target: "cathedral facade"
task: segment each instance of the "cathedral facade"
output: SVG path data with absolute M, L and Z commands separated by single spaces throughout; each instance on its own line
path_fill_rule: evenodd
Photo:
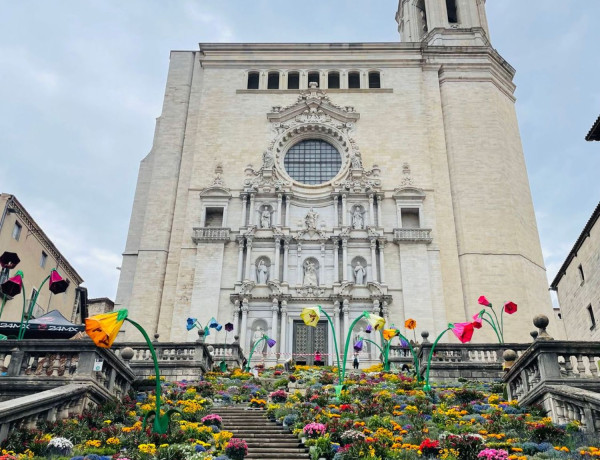
M 246 353 L 263 333 L 278 341 L 274 349 L 264 350 L 268 360 L 309 362 L 317 351 L 331 363 L 334 337 L 325 322 L 308 329 L 298 316 L 305 306 L 321 305 L 330 315 L 342 345 L 351 322 L 364 311 L 375 312 L 402 329 L 408 317 L 433 336 L 453 322 L 470 320 L 480 307 L 476 299 L 483 294 L 496 304 L 510 299 L 519 305 L 517 316 L 505 321 L 507 341 L 527 342 L 532 318 L 537 313 L 551 314 L 551 304 L 514 105 L 514 70 L 490 45 L 484 0 L 400 0 L 396 16 L 402 40 L 396 43 L 275 44 L 201 44 L 198 51 L 172 52 L 162 113 L 157 122 L 153 148 L 141 164 L 116 303 L 150 331 L 169 341 L 196 340 L 197 333 L 186 329 L 186 319 L 193 316 L 204 326 L 212 318 L 234 324 L 234 331 Z M 493 341 L 493 331 L 477 331 L 474 341 Z M 209 335 L 207 341 L 224 342 L 223 332 Z M 371 348 L 363 358 L 375 360 L 378 354 Z M 361 336 L 367 324 L 358 324 L 354 335 Z M 135 339 L 135 331 L 127 331 L 126 338 Z

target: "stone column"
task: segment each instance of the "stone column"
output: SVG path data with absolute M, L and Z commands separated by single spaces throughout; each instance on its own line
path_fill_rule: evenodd
M 302 262 L 301 258 L 302 258 L 301 250 L 302 252 L 301 244 L 298 240 L 297 247 L 297 269 L 296 284 L 298 285 L 302 285 L 303 279 L 303 275 Z
M 380 238 L 379 243 L 379 244 L 380 266 L 379 264 L 380 269 L 379 274 L 380 272 L 380 283 L 385 284 L 385 272 L 384 253 L 386 241 L 387 240 L 381 239 Z
M 282 208 L 282 199 L 283 195 L 280 193 L 278 194 L 277 211 L 277 216 L 276 223 L 277 221 L 277 226 L 281 226 L 282 218 L 281 220 Z
M 285 226 L 288 227 L 289 227 L 290 217 L 290 195 L 286 195 L 285 198 L 286 213 L 285 218 Z
M 342 224 L 343 226 L 347 226 L 347 196 L 348 195 L 344 194 L 342 196 Z
M 285 361 L 289 358 L 287 355 L 287 341 L 286 337 L 287 327 L 287 300 L 283 299 L 281 302 L 281 315 L 280 338 L 280 344 L 279 348 L 280 356 L 280 361 Z
M 255 194 L 251 192 L 250 197 L 250 201 L 249 218 L 248 225 L 252 226 L 254 224 L 254 220 L 255 216 L 254 217 L 255 211 Z
M 253 238 L 249 237 L 246 240 L 247 244 L 246 245 L 247 252 L 246 253 L 246 268 L 245 279 L 247 280 L 251 280 L 251 271 L 250 273 L 252 262 L 252 239 Z
M 277 323 L 278 319 L 279 303 L 278 299 L 274 297 L 272 300 L 272 305 L 271 309 L 272 313 L 272 319 L 270 337 L 278 342 L 276 344 L 281 344 L 278 335 L 278 325 Z M 276 349 L 277 345 L 273 348 L 268 350 L 268 353 L 272 355 L 276 355 Z
M 338 208 L 339 196 L 335 195 L 337 196 L 334 196 L 334 226 L 339 226 L 339 215 Z
M 234 325 L 234 336 L 236 335 L 240 336 L 240 315 L 241 311 L 240 306 L 240 301 L 241 300 L 237 299 L 234 302 L 233 313 L 232 318 L 232 322 Z
M 334 263 L 334 274 L 333 281 L 335 282 L 339 282 L 339 245 L 338 240 L 334 239 L 333 253 Z
M 380 314 L 380 301 L 374 298 L 373 303 L 372 313 L 379 316 Z M 378 360 L 380 352 L 378 348 L 373 346 L 371 349 L 371 360 Z M 374 342 L 381 346 L 382 346 L 381 340 L 381 336 L 379 332 L 375 332 L 377 333 L 372 334 Z
M 238 244 L 238 264 L 237 277 L 237 281 L 240 282 L 243 280 L 243 265 L 244 261 L 243 257 L 244 245 L 244 239 L 243 237 L 239 237 L 237 238 Z
M 241 309 L 242 315 L 240 330 L 240 346 L 245 353 L 249 353 L 251 351 L 246 349 L 247 323 L 247 317 L 249 309 L 248 300 L 247 298 L 243 298 Z
M 377 269 L 376 248 L 376 239 L 371 239 L 370 241 L 371 257 L 371 281 L 377 281 Z
M 349 308 L 349 299 L 344 299 L 342 308 L 343 316 L 343 326 L 342 337 L 340 341 L 340 347 L 343 351 L 345 348 L 345 341 L 350 327 Z
M 389 323 L 389 306 L 388 302 L 384 300 L 382 304 L 382 314 L 386 322 L 386 328 L 390 328 L 391 326 Z
M 375 221 L 374 206 L 374 195 L 370 193 L 368 197 L 369 201 L 369 225 L 373 226 L 377 226 L 376 219 Z
M 274 280 L 279 280 L 280 278 L 280 243 L 281 241 L 279 237 L 275 237 L 275 250 L 274 269 L 274 273 L 271 274 Z
M 378 227 L 382 225 L 381 220 L 382 213 L 381 202 L 383 198 L 383 195 L 375 195 L 375 199 L 376 211 L 377 211 L 376 216 L 376 226 Z
M 320 258 L 319 279 L 319 285 L 321 286 L 325 285 L 325 242 L 321 242 Z
M 289 246 L 289 239 L 285 238 L 287 239 L 284 239 L 284 253 L 283 268 L 283 272 L 282 281 L 286 282 L 290 281 L 288 279 L 288 268 Z
M 333 307 L 333 319 L 335 330 L 336 337 L 333 339 L 337 339 L 337 343 L 340 344 L 340 316 L 340 301 L 335 299 Z M 332 361 L 332 365 L 337 366 L 337 359 L 335 355 Z M 335 348 L 332 352 L 332 356 L 335 352 Z
M 243 204 L 242 205 L 242 218 L 241 222 L 240 227 L 244 227 L 246 226 L 247 212 L 247 196 L 245 193 L 242 197 Z
M 347 251 L 348 247 L 348 239 L 343 237 L 342 241 L 343 261 L 343 265 L 342 269 L 343 271 L 342 275 L 343 275 L 342 279 L 344 282 L 349 280 L 348 279 L 348 255 Z

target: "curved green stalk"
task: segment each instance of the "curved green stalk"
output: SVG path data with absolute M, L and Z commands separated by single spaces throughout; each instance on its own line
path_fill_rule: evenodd
M 23 326 L 24 317 L 23 317 L 25 310 L 25 288 L 23 284 L 22 289 L 24 301 L 23 313 L 21 321 L 19 333 L 18 340 L 23 340 L 28 325 L 30 320 L 33 309 L 37 302 L 37 299 L 42 288 L 46 282 L 51 278 L 49 274 L 42 282 L 39 287 L 34 296 L 30 301 L 30 305 L 27 312 L 27 320 Z
M 501 319 L 501 328 L 502 340 L 503 338 L 502 343 L 504 343 L 503 328 L 503 319 L 504 313 L 505 311 L 503 306 L 500 317 Z
M 4 308 L 7 300 L 7 296 L 5 295 L 3 295 L 2 298 L 2 303 L 0 309 L 0 319 L 1 319 Z
M 156 407 L 155 411 L 150 411 L 144 419 L 143 427 L 145 428 L 148 416 L 154 415 L 153 430 L 155 433 L 164 434 L 168 431 L 170 418 L 175 413 L 179 413 L 179 411 L 172 409 L 168 411 L 162 416 L 160 407 L 162 395 L 161 395 L 160 372 L 156 353 L 152 343 L 148 335 L 141 325 L 134 321 L 128 318 L 124 319 L 129 322 L 140 331 L 146 341 L 152 357 L 155 369 L 156 385 Z
M 343 383 L 339 354 L 336 331 L 331 318 L 327 313 L 322 307 L 321 305 L 318 305 L 319 310 L 325 315 L 327 319 L 333 332 L 333 338 L 337 361 L 338 372 L 338 376 L 339 386 Z
M 492 306 L 490 304 L 490 309 L 491 309 L 493 314 L 496 319 L 495 323 L 499 328 L 500 324 L 500 321 L 499 321 L 496 313 Z M 499 343 L 504 343 L 503 336 L 503 331 L 500 331 L 501 342 Z M 488 312 L 488 317 L 489 315 L 491 319 L 491 314 L 490 316 Z
M 427 363 L 426 374 L 426 381 L 424 387 L 424 391 L 430 391 L 431 389 L 429 382 L 429 377 L 431 361 L 433 356 L 434 350 L 436 346 L 439 341 L 448 331 L 452 330 L 454 326 L 453 324 L 449 324 L 447 329 L 440 333 L 434 342 L 430 351 Z
M 267 336 L 265 335 L 263 335 L 263 337 L 256 341 L 251 350 L 246 366 L 245 371 L 248 372 L 249 372 L 250 368 L 250 365 L 253 354 L 258 344 L 262 342 L 267 340 Z
M 489 313 L 485 312 L 484 311 L 484 315 L 486 314 L 489 316 L 492 321 L 490 322 L 491 321 L 487 319 L 482 316 L 482 320 L 489 324 L 492 328 L 496 334 L 500 344 L 504 343 L 503 342 L 502 336 L 499 333 L 493 319 Z
M 412 345 L 411 345 L 409 340 L 403 335 L 399 332 L 398 331 L 398 336 L 403 339 L 404 339 L 406 343 L 407 343 L 412 355 L 416 373 L 417 379 L 417 381 L 421 381 L 422 379 L 420 375 L 420 367 L 418 357 Z
M 380 346 L 375 342 L 369 339 L 364 338 L 360 337 L 359 336 L 359 340 L 364 340 L 362 341 L 368 342 L 376 346 L 382 354 L 383 356 L 384 351 L 381 346 Z
M 343 367 L 342 380 L 339 385 L 342 385 L 345 378 L 346 366 L 347 360 L 347 356 L 349 344 L 351 340 L 351 334 L 354 327 L 363 317 L 366 318 L 367 316 L 367 312 L 364 312 L 359 316 L 352 322 L 347 334 L 344 353 L 343 363 Z

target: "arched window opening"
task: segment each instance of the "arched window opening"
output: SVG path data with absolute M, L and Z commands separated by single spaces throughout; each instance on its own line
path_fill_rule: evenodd
M 248 74 L 248 78 L 247 89 L 259 89 L 259 73 L 257 72 L 249 72 Z
M 360 88 L 360 73 L 358 72 L 349 72 L 348 77 L 348 87 L 351 88 Z
M 373 72 L 369 72 L 369 79 L 368 77 L 369 84 L 369 88 L 381 88 L 380 75 L 381 74 L 377 71 L 371 71 Z
M 328 88 L 332 89 L 336 89 L 340 88 L 340 76 L 339 72 L 329 72 L 328 75 Z
M 316 82 L 318 87 L 319 83 L 319 72 L 314 71 L 308 73 L 308 85 L 310 88 L 310 83 L 315 82 Z
M 268 76 L 267 89 L 279 89 L 279 81 L 280 79 L 279 72 L 269 72 Z
M 450 24 L 454 24 L 458 23 L 457 9 L 456 0 L 446 0 L 447 12 L 448 17 L 448 21 Z
M 299 72 L 290 72 L 288 75 L 288 89 L 299 89 L 300 77 Z

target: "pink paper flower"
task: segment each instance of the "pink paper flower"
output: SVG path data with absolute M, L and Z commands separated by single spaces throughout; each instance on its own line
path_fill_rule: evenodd
M 483 320 L 481 315 L 481 311 L 473 316 L 473 322 L 471 323 L 475 329 L 479 329 L 482 328 L 482 324 Z
M 491 304 L 487 299 L 485 296 L 480 296 L 478 300 L 478 303 L 481 305 L 489 307 L 491 306 Z
M 516 304 L 513 302 L 509 301 L 504 304 L 504 311 L 508 314 L 512 314 L 516 312 L 517 310 L 517 304 Z
M 465 323 L 454 323 L 454 328 L 453 326 L 452 331 L 456 336 L 462 343 L 466 343 L 470 341 L 473 335 L 474 331 L 474 326 L 470 321 Z

